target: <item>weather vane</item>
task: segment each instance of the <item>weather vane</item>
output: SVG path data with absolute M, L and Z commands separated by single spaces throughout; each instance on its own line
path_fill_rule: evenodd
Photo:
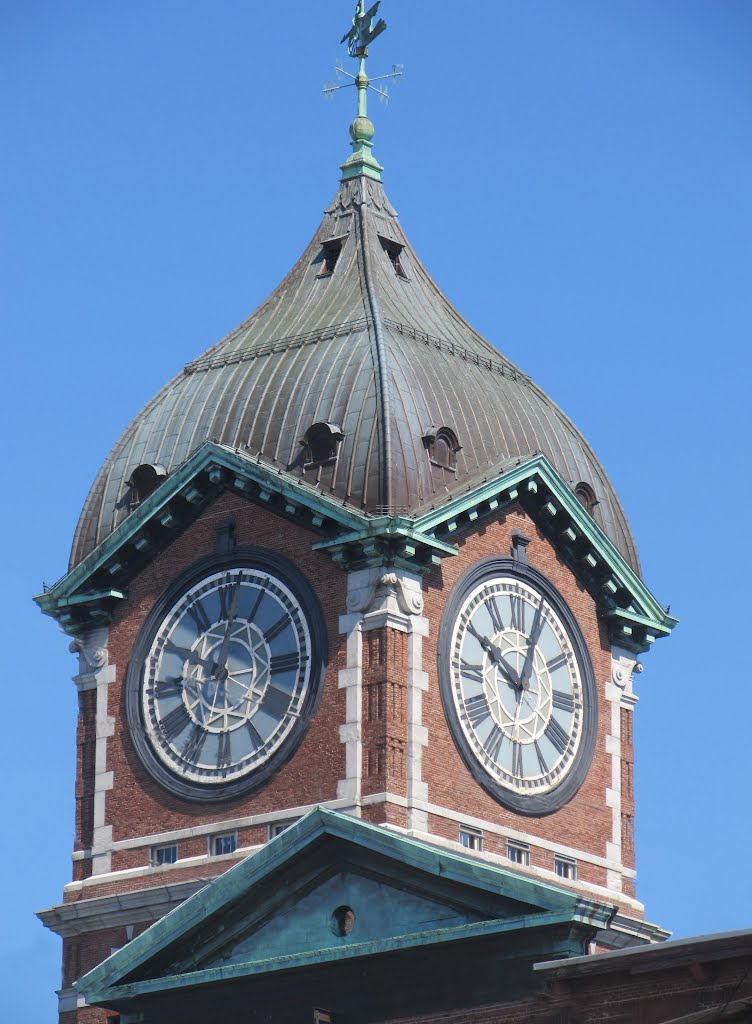
M 381 0 L 365 11 L 365 0 L 357 0 L 356 9 L 351 28 L 341 39 L 341 43 L 347 42 L 348 55 L 359 60 L 358 76 L 346 71 L 338 62 L 335 69 L 338 78 L 347 77 L 353 81 L 342 84 L 327 82 L 324 87 L 323 92 L 326 98 L 331 99 L 335 91 L 352 86 L 358 87 L 362 95 L 368 88 L 378 94 L 381 102 L 387 103 L 389 98 L 388 87 L 384 85 L 379 87 L 372 85 L 373 82 L 399 79 L 403 72 L 403 65 L 393 65 L 391 73 L 369 80 L 365 73 L 365 60 L 368 55 L 368 45 L 386 30 L 387 24 L 383 18 L 376 19 Z

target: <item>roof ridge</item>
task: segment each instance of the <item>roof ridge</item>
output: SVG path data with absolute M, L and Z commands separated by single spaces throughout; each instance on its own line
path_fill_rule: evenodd
M 391 468 L 392 464 L 391 411 L 386 369 L 386 349 L 381 314 L 372 273 L 371 256 L 369 251 L 368 200 L 362 197 L 355 205 L 360 231 L 360 251 L 362 258 L 362 270 L 368 304 L 370 308 L 373 328 L 372 347 L 377 383 L 377 399 L 379 411 L 379 438 L 381 450 L 379 473 L 379 506 L 389 509 L 392 505 Z

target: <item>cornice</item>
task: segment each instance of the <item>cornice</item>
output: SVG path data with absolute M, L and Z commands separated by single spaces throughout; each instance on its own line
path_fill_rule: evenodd
M 600 615 L 608 624 L 611 642 L 637 653 L 647 650 L 655 639 L 669 634 L 678 620 L 668 614 L 542 454 L 502 466 L 497 474 L 417 516 L 371 515 L 346 505 L 251 454 L 210 441 L 206 442 L 175 471 L 95 549 L 54 586 L 34 599 L 43 611 L 57 618 L 65 630 L 72 633 L 108 621 L 115 606 L 127 597 L 128 582 L 160 550 L 183 529 L 223 490 L 231 490 L 305 526 L 312 534 L 312 549 L 328 553 L 335 562 L 348 569 L 388 564 L 422 574 L 457 552 L 456 537 L 482 520 L 517 502 L 529 514 L 596 599 Z

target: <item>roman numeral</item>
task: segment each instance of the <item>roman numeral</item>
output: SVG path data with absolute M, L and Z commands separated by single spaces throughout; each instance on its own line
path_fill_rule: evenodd
M 264 745 L 264 739 L 249 719 L 245 724 L 245 727 L 252 745 L 253 751 Z
M 520 778 L 524 775 L 523 767 L 522 748 L 522 744 L 518 742 L 513 741 L 512 764 L 512 774 Z
M 495 596 L 492 596 L 485 601 L 485 606 L 489 613 L 495 634 L 503 631 L 504 627 L 503 620 L 498 605 L 497 600 Z
M 297 671 L 300 663 L 300 658 L 297 651 L 273 656 L 270 660 L 270 670 L 272 674 L 290 671 Z
M 510 595 L 511 621 L 512 628 L 523 633 L 526 633 L 526 603 L 521 597 L 514 595 Z
M 199 725 L 195 725 L 184 748 L 182 754 L 183 758 L 194 763 L 198 761 L 207 735 Z
M 217 768 L 223 768 L 228 767 L 231 763 L 231 741 L 229 732 L 221 732 L 219 738 L 219 746 L 217 760 Z
M 465 701 L 465 709 L 470 723 L 474 728 L 487 718 L 490 714 L 488 703 L 484 694 L 479 694 Z
M 461 670 L 462 676 L 471 681 L 482 684 L 484 680 L 483 675 L 482 665 L 470 663 L 463 659 L 461 662 Z
M 263 710 L 276 719 L 281 720 L 287 712 L 290 704 L 290 696 L 286 693 L 270 685 L 267 690 L 262 705 Z
M 190 721 L 190 717 L 184 705 L 181 703 L 166 715 L 161 721 L 161 726 L 164 733 L 168 740 L 172 740 L 181 734 Z
M 493 761 L 497 761 L 500 748 L 504 739 L 504 733 L 495 722 L 484 746 L 487 754 Z
M 545 620 L 543 616 L 543 601 L 541 603 L 536 611 L 530 638 L 530 645 L 535 646 L 540 638 L 542 632 L 545 625 Z
M 564 667 L 568 662 L 568 656 L 563 652 L 558 655 L 547 662 L 546 666 L 549 673 L 554 672 L 560 668 Z
M 164 643 L 162 648 L 163 652 L 177 655 L 186 661 L 191 653 L 187 648 L 183 648 L 174 643 L 171 639 L 167 639 Z
M 264 639 L 268 645 L 270 643 L 287 627 L 291 620 L 289 615 L 286 611 L 280 619 L 269 628 L 264 635 Z
M 156 679 L 154 686 L 155 695 L 157 699 L 162 699 L 181 695 L 183 690 L 184 680 L 180 677 L 166 680 Z
M 209 619 L 201 601 L 197 600 L 188 608 L 187 613 L 195 623 L 196 627 L 200 633 L 207 632 L 212 624 Z
M 257 597 L 246 619 L 250 622 L 254 621 L 261 603 L 265 595 L 265 590 L 261 587 L 259 587 Z
M 537 741 L 535 741 L 534 745 L 541 773 L 545 775 L 548 771 L 548 766 Z
M 221 622 L 226 622 L 228 618 L 235 617 L 235 607 L 238 602 L 238 593 L 240 589 L 240 579 L 233 583 L 229 583 L 225 586 L 219 588 L 219 617 Z
M 574 698 L 571 694 L 553 689 L 552 694 L 552 703 L 555 708 L 571 713 L 575 710 L 575 703 Z
M 551 718 L 545 730 L 545 734 L 547 737 L 556 748 L 560 754 L 563 754 L 567 747 L 569 742 L 569 736 L 557 721 L 553 718 Z

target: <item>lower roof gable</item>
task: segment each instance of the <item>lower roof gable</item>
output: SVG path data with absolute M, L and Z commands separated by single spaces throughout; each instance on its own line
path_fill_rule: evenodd
M 561 949 L 545 937 L 556 932 L 570 954 L 580 951 L 584 940 L 609 922 L 614 909 L 491 865 L 469 855 L 455 854 L 320 807 L 210 884 L 76 983 L 88 1002 L 118 1006 L 144 996 L 338 963 L 364 957 L 472 941 L 504 942 L 505 937 L 520 934 L 542 954 L 562 955 Z M 519 949 L 518 939 L 509 949 Z

